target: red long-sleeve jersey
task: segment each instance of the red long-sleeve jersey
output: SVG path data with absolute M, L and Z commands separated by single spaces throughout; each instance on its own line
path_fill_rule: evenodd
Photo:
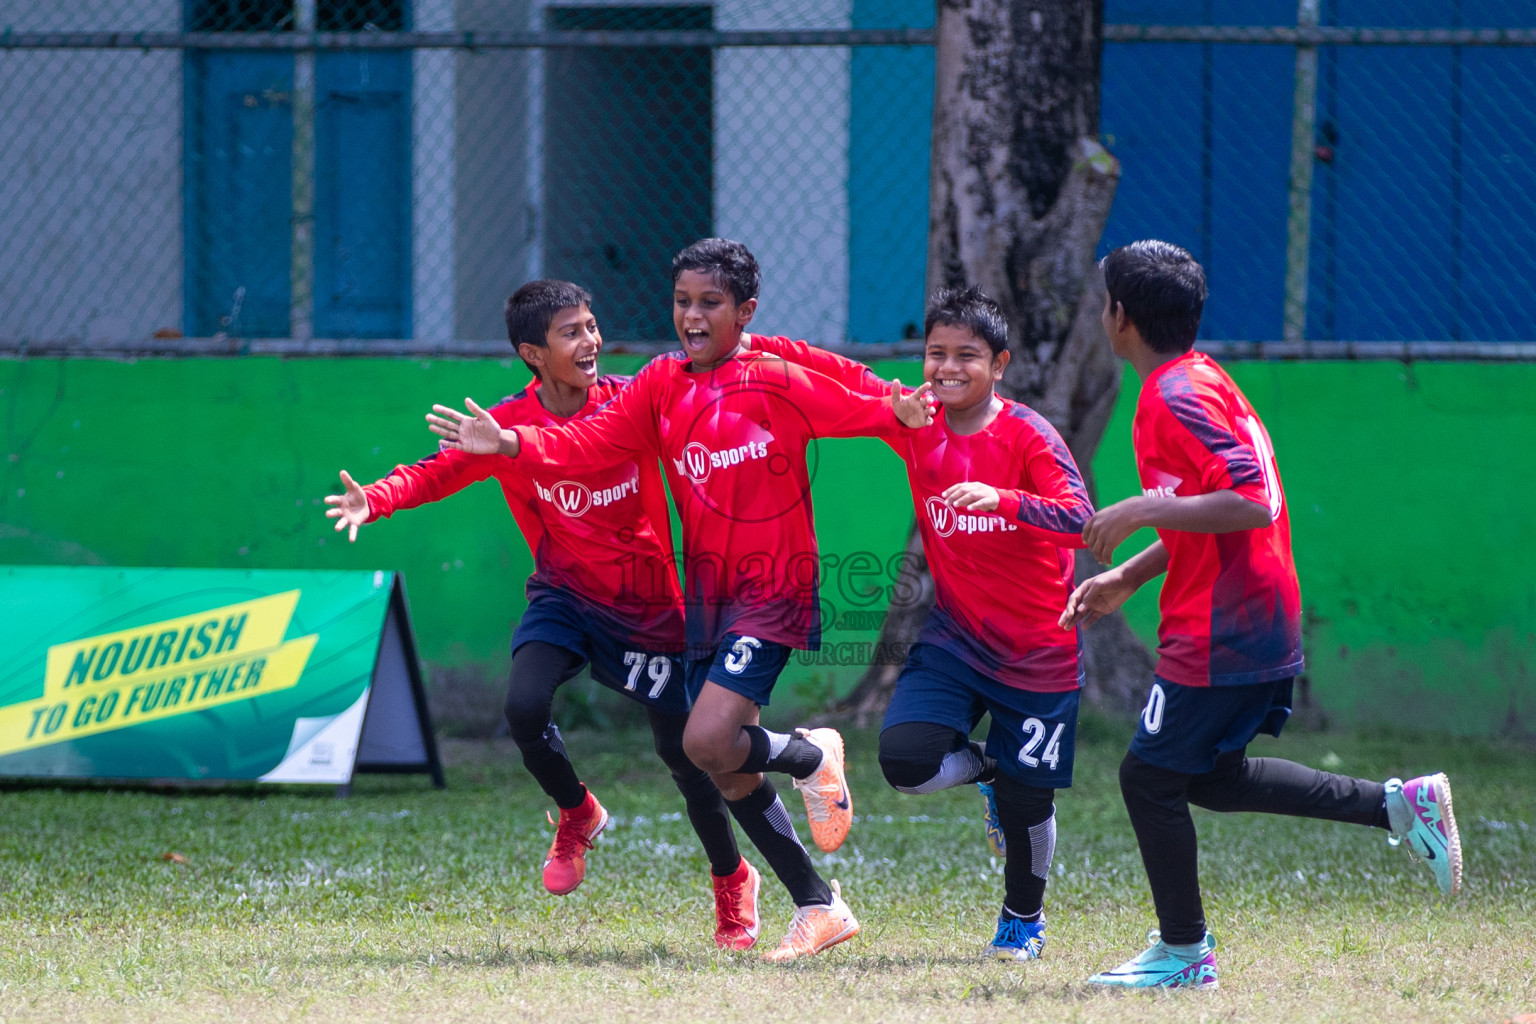
M 577 597 L 604 629 L 649 651 L 681 651 L 683 644 L 682 598 L 676 572 L 665 493 L 654 455 L 614 459 L 595 467 L 519 464 L 503 456 L 478 456 L 443 450 L 412 465 L 398 466 L 388 477 L 364 487 L 372 519 L 443 498 L 481 480 L 495 477 L 533 555 L 536 569 L 525 585 L 530 601 L 541 591 L 558 590 Z M 538 381 L 488 410 L 502 427 L 557 427 L 568 420 L 549 413 L 537 398 Z M 624 389 L 631 378 L 608 375 L 589 388 L 587 402 L 575 417 L 589 415 Z
M 609 465 L 616 459 L 659 455 L 681 517 L 685 565 L 684 599 L 690 657 L 707 657 L 728 631 L 803 649 L 817 649 L 820 640 L 819 571 L 806 451 L 817 437 L 858 436 L 893 437 L 904 431 L 888 400 L 856 394 L 824 376 L 760 351 L 747 351 L 708 371 L 696 371 L 682 352 L 660 356 L 645 366 L 628 386 L 589 417 L 551 429 L 541 426 L 514 426 L 523 448 L 518 461 L 585 468 Z
M 1239 388 L 1215 362 L 1196 351 L 1159 366 L 1143 383 L 1133 425 L 1133 439 L 1142 487 L 1148 496 L 1193 496 L 1228 488 L 1269 509 L 1271 524 L 1265 528 L 1221 534 L 1158 530 L 1170 558 L 1162 590 L 1158 676 L 1189 686 L 1237 685 L 1266 682 L 1295 675 L 1303 669 L 1299 585 L 1291 553 L 1288 516 L 1273 447 L 1261 420 Z
M 1026 405 L 1002 398 L 1004 408 L 987 428 L 970 435 L 955 434 L 948 426 L 941 406 L 930 429 L 906 432 L 888 441 L 906 463 L 915 509 L 936 591 L 935 607 L 918 639 L 945 649 L 987 677 L 1028 691 L 1059 692 L 1080 687 L 1079 636 L 1056 625 L 1073 583 L 1073 548 L 1083 547 L 1081 532 L 1094 511 L 1074 459 L 1052 424 Z M 890 386 L 862 364 L 800 342 L 763 338 L 761 347 L 869 394 L 886 392 Z M 984 482 L 998 490 L 1001 503 L 994 514 L 959 511 L 940 497 L 949 486 L 968 481 Z

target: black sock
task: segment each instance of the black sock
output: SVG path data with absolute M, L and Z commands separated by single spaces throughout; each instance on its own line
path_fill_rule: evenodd
M 579 780 L 565 750 L 558 728 L 551 722 L 536 741 L 518 743 L 526 768 L 550 798 L 564 811 L 578 807 L 586 800 L 587 790 Z
M 1027 786 L 1006 775 L 998 775 L 994 782 L 994 793 L 1007 848 L 1005 871 L 1005 908 L 1015 916 L 1028 920 L 1038 920 L 1043 907 L 1043 899 L 1055 846 L 1054 791 Z
M 741 859 L 726 801 L 707 773 L 699 771 L 695 776 L 680 778 L 674 774 L 673 779 L 684 798 L 690 822 L 704 849 L 714 875 L 720 877 L 731 875 L 739 868 Z
M 1037 922 L 1043 917 L 1043 908 L 1034 912 L 1033 914 L 1022 914 L 1014 911 L 1005 901 L 1004 905 L 1002 909 L 1007 916 L 1027 922 Z
M 831 890 L 812 865 L 808 854 L 795 833 L 790 819 L 771 782 L 765 778 L 763 784 L 742 800 L 726 802 L 732 814 L 774 873 L 789 892 L 796 906 L 825 905 L 831 903 Z
M 751 744 L 751 750 L 745 763 L 735 771 L 745 774 L 755 774 L 766 771 L 786 773 L 797 779 L 807 778 L 817 770 L 823 757 L 822 749 L 800 736 L 774 733 L 757 726 L 742 726 Z

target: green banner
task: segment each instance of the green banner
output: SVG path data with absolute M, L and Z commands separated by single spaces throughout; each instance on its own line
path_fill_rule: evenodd
M 387 770 L 428 770 L 439 775 L 401 589 L 395 573 L 0 566 L 0 776 L 272 781 L 346 784 L 367 755 L 365 721 L 390 730 L 380 757 Z M 392 707 L 369 713 L 385 692 Z

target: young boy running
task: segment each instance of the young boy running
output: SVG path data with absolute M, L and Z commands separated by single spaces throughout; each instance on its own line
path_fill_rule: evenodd
M 439 405 L 428 421 L 449 448 L 512 455 L 531 473 L 542 465 L 597 467 L 619 459 L 660 455 L 683 524 L 689 689 L 696 696 L 683 742 L 690 759 L 712 774 L 732 813 L 788 890 L 797 907 L 789 932 L 767 959 L 781 961 L 814 954 L 856 934 L 860 928 L 834 881 L 830 886 L 815 871 L 765 770 L 789 774 L 804 796 L 813 838 L 823 851 L 839 848 L 851 823 L 851 800 L 844 775 L 842 737 L 833 729 L 800 730 L 794 736 L 763 730 L 758 717 L 793 649 L 819 646 L 818 557 L 814 535 L 805 449 L 819 437 L 895 434 L 931 420 L 924 389 L 903 396 L 898 385 L 881 400 L 852 393 L 832 380 L 752 348 L 745 330 L 755 312 L 761 276 L 752 254 L 738 242 L 707 238 L 688 247 L 673 260 L 673 313 L 682 351 L 656 358 L 594 415 L 556 430 L 519 425 L 506 430 L 468 400 L 469 416 Z
M 1188 805 L 1224 812 L 1263 812 L 1347 822 L 1382 828 L 1429 864 L 1443 893 L 1454 894 L 1460 887 L 1461 849 L 1445 775 L 1382 783 L 1325 773 L 1278 758 L 1248 758 L 1244 749 L 1261 732 L 1278 737 L 1290 710 L 1293 677 L 1303 669 L 1299 588 L 1291 553 L 1287 511 L 1271 440 L 1249 401 L 1217 363 L 1192 350 L 1207 292 L 1203 270 L 1188 252 L 1165 242 L 1143 241 L 1115 250 L 1102 261 L 1107 293 L 1103 322 L 1115 354 L 1129 361 L 1143 381 L 1132 429 L 1143 494 L 1103 509 L 1091 519 L 1082 537 L 1100 561 L 1109 564 L 1115 548 L 1140 527 L 1156 528 L 1159 540 L 1129 560 L 1084 583 L 1073 592 L 1060 619 L 1064 629 L 1091 623 L 1120 607 L 1136 589 L 1163 573 L 1158 667 L 1140 723 L 1120 770 L 1121 790 L 1139 843 L 1159 921 L 1147 951 L 1089 979 L 1092 984 L 1122 987 L 1216 987 L 1217 966 L 1200 896 L 1196 834 Z
M 535 571 L 527 582 L 528 606 L 512 639 L 513 658 L 505 714 L 526 767 L 559 808 L 558 828 L 543 869 L 543 885 L 556 896 L 571 893 L 584 878 L 586 853 L 609 822 L 608 813 L 577 775 L 550 714 L 554 692 L 589 663 L 593 679 L 644 705 L 661 758 L 684 797 L 688 815 L 710 861 L 716 898 L 716 943 L 727 948 L 750 949 L 761 930 L 756 907 L 759 876 L 738 851 L 723 797 L 708 775 L 689 761 L 682 747 L 689 702 L 682 670 L 683 620 L 665 496 L 654 458 L 624 458 L 599 469 L 516 466 L 509 459 L 472 457 L 457 451 L 442 451 L 362 488 L 343 470 L 344 494 L 327 496 L 328 515 L 355 540 L 358 526 L 454 493 L 477 481 L 495 477 L 535 558 Z M 588 292 L 566 281 L 537 281 L 524 285 L 506 302 L 505 315 L 510 341 L 535 375 L 528 387 L 487 412 L 501 426 L 552 426 L 589 413 L 621 391 L 629 378 L 597 375 L 596 361 L 602 342 Z
M 1006 321 L 997 305 L 976 288 L 940 290 L 926 309 L 924 375 L 940 405 L 933 429 L 906 433 L 890 442 L 907 464 L 913 500 L 937 598 L 895 687 L 880 739 L 880 764 L 889 783 L 901 792 L 921 794 L 978 781 L 989 798 L 989 835 L 997 852 L 1014 851 L 1005 861 L 1005 898 L 988 955 L 1018 962 L 1041 956 L 1046 936 L 1042 902 L 1055 847 L 1054 791 L 1071 786 L 1081 675 L 1077 635 L 1057 629 L 1058 612 L 1072 588 L 1073 555 L 1093 509 L 1072 456 L 1051 423 L 1027 406 L 998 396 L 994 389 L 1009 361 Z M 890 387 L 861 364 L 798 342 L 762 338 L 762 347 L 872 394 Z M 985 748 L 967 739 L 984 714 L 992 716 Z

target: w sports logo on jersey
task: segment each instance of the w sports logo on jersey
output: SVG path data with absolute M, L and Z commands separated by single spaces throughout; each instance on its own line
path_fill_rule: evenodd
M 930 496 L 925 503 L 925 509 L 933 528 L 938 535 L 946 538 L 957 532 L 968 534 L 1017 531 L 1018 527 L 997 515 L 988 513 L 976 514 L 958 512 L 954 507 L 937 496 Z
M 719 451 L 712 451 L 700 442 L 690 442 L 684 447 L 681 458 L 672 459 L 677 472 L 697 484 L 702 484 L 709 478 L 714 469 L 734 466 L 744 462 L 767 457 L 767 443 L 754 441 Z
M 552 504 L 567 517 L 580 517 L 593 507 L 602 508 L 628 496 L 638 494 L 639 477 L 637 472 L 633 477 L 619 484 L 594 491 L 579 481 L 563 480 L 547 488 L 535 481 L 535 490 L 541 499 Z

